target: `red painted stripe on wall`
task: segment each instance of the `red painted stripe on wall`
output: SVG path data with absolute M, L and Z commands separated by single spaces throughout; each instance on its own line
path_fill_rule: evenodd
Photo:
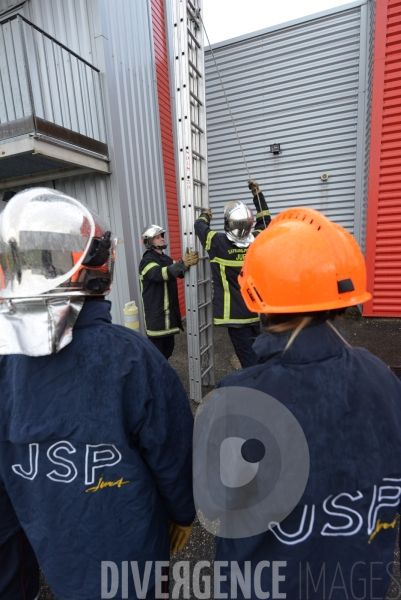
M 181 258 L 181 247 L 178 202 L 175 159 L 170 90 L 165 20 L 164 0 L 151 0 L 153 38 L 156 64 L 156 72 L 160 120 L 163 161 L 169 236 L 169 253 L 175 261 Z M 178 284 L 179 297 L 181 314 L 185 315 L 184 291 L 183 280 L 179 279 Z
M 366 252 L 368 287 L 373 296 L 372 300 L 364 305 L 363 314 L 369 316 L 401 317 L 401 143 L 401 0 L 377 0 L 376 9 L 372 111 L 370 150 L 369 183 Z

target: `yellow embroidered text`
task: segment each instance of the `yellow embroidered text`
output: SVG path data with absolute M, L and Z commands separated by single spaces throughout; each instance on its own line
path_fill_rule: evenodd
M 385 529 L 394 528 L 396 525 L 396 518 L 390 523 L 382 523 L 379 518 L 377 521 L 375 530 L 372 533 L 369 539 L 368 543 L 370 544 L 374 538 L 380 530 Z
M 85 492 L 96 492 L 100 489 L 103 489 L 109 487 L 113 487 L 117 486 L 119 488 L 123 485 L 127 484 L 130 482 L 128 481 L 124 481 L 122 477 L 118 480 L 114 482 L 107 482 L 103 480 L 103 477 L 100 477 L 98 482 L 96 486 L 89 488 L 86 489 Z

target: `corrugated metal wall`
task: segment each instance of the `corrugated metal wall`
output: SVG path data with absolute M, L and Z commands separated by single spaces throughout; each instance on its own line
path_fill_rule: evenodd
M 140 306 L 138 267 L 143 251 L 140 236 L 143 227 L 150 222 L 167 222 L 156 78 L 150 0 L 41 0 L 31 0 L 24 5 L 23 15 L 101 70 L 107 126 L 107 134 L 111 163 L 111 176 L 91 175 L 56 180 L 55 186 L 87 203 L 106 218 L 110 218 L 114 230 L 124 241 L 124 246 L 119 247 L 115 287 L 111 295 L 114 322 L 123 323 L 122 305 L 132 299 Z M 10 0 L 0 0 L 0 9 L 6 7 Z
M 366 103 L 366 53 L 368 41 L 368 15 L 365 2 L 361 1 L 280 26 L 212 46 L 234 117 L 252 178 L 256 179 L 265 193 L 273 216 L 285 208 L 301 205 L 317 208 L 359 237 L 363 188 L 364 139 Z M 206 54 L 207 112 L 210 197 L 217 227 L 222 227 L 223 204 L 235 198 L 251 203 L 246 183 L 248 177 L 210 49 Z M 272 143 L 281 143 L 282 154 L 276 156 L 269 152 Z M 329 179 L 324 183 L 321 178 L 322 173 L 328 173 Z
M 397 0 L 377 0 L 374 61 L 373 95 L 371 139 L 369 190 L 367 235 L 367 255 L 368 289 L 373 295 L 373 300 L 365 304 L 363 314 L 367 316 L 401 317 L 401 18 L 401 2 Z

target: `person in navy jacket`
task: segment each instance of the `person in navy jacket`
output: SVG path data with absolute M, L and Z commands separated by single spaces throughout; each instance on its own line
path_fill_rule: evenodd
M 238 386 L 265 392 L 280 402 L 296 417 L 306 437 L 310 455 L 310 474 L 304 493 L 294 511 L 278 525 L 266 528 L 264 533 L 241 539 L 217 538 L 216 561 L 222 561 L 220 591 L 227 594 L 226 598 L 267 598 L 307 599 L 385 598 L 392 579 L 394 550 L 397 534 L 397 518 L 401 496 L 401 383 L 380 360 L 365 349 L 352 347 L 343 338 L 336 318 L 348 307 L 361 304 L 372 296 L 366 291 L 366 277 L 363 257 L 356 242 L 348 232 L 316 211 L 308 209 L 290 209 L 277 216 L 266 231 L 257 238 L 248 251 L 239 280 L 243 297 L 249 309 L 261 313 L 264 332 L 257 339 L 253 347 L 258 357 L 258 365 L 231 374 L 221 380 L 219 387 Z M 231 575 L 233 561 L 245 573 L 249 563 L 253 581 L 251 594 L 246 597 Z
M 103 296 L 111 289 L 116 240 L 100 217 L 79 202 L 54 190 L 34 189 L 16 195 L 0 216 L 1 260 L 6 283 L 0 293 L 4 302 L 0 317 L 0 385 L 2 392 L 0 411 L 0 498 L 9 500 L 5 521 L 11 527 L 22 527 L 33 549 L 46 578 L 58 600 L 97 600 L 101 597 L 114 597 L 137 598 L 143 586 L 145 597 L 152 597 L 165 586 L 170 548 L 176 553 L 188 540 L 194 515 L 191 460 L 193 419 L 186 394 L 177 375 L 153 345 L 141 334 L 111 323 L 110 304 Z M 17 596 L 8 595 L 0 589 L 1 600 L 15 600 Z M 49 259 L 52 263 L 52 278 L 47 275 Z M 47 253 L 46 266 L 42 260 L 44 249 Z M 3 525 L 0 534 L 8 536 Z

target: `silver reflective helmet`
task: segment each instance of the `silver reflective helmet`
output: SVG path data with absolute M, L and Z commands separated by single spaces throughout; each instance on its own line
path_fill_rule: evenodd
M 16 194 L 0 214 L 0 300 L 45 297 L 104 295 L 111 291 L 117 238 L 113 236 L 108 226 L 102 218 L 80 202 L 54 189 L 40 188 L 32 188 Z
M 153 237 L 157 235 L 162 234 L 164 239 L 164 235 L 167 231 L 167 230 L 157 225 L 152 224 L 146 226 L 142 232 L 141 237 L 144 244 L 147 250 L 155 249 L 152 243 Z M 159 248 L 163 249 L 167 248 L 167 244 L 165 244 Z
M 254 238 L 250 232 L 254 221 L 253 213 L 246 205 L 239 201 L 232 201 L 225 206 L 224 213 L 224 228 L 227 238 L 238 246 L 241 247 L 248 247 L 251 242 L 253 242 Z

